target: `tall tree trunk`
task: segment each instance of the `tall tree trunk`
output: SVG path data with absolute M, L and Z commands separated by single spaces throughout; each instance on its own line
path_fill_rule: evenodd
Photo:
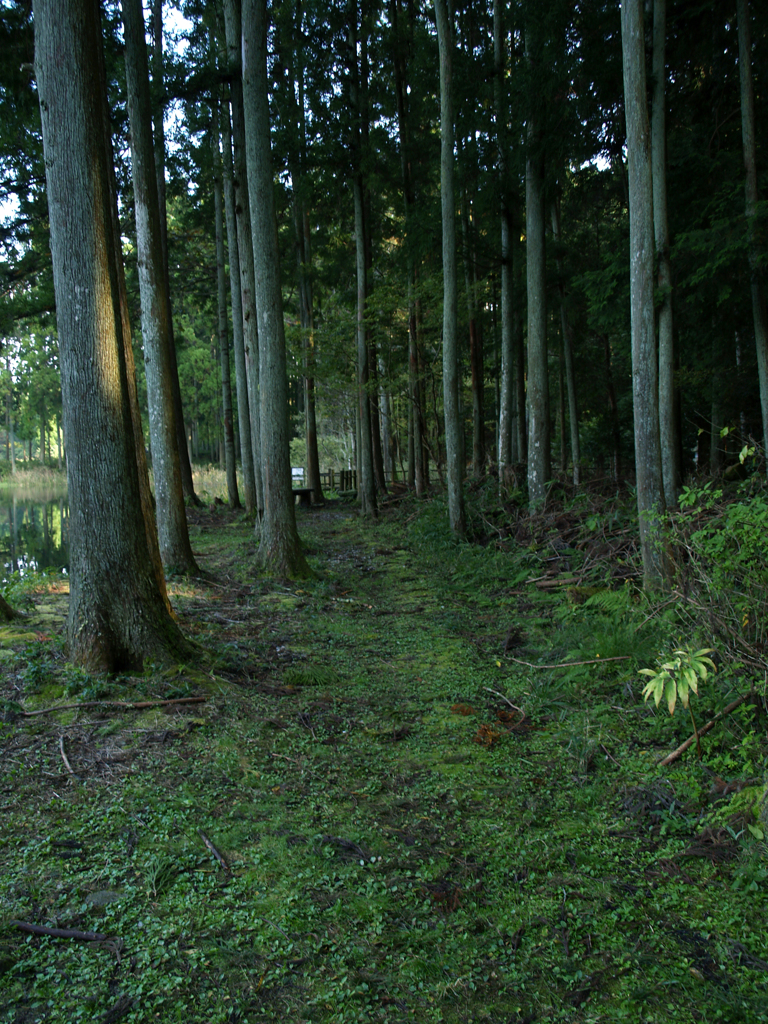
M 256 308 L 254 260 L 246 156 L 245 122 L 244 118 L 241 51 L 242 25 L 240 0 L 224 0 L 225 31 L 231 80 L 230 84 L 232 116 L 235 206 L 237 225 L 243 332 L 251 437 L 258 508 L 260 512 L 264 509 L 263 467 L 261 453 L 261 413 L 258 324 Z
M 667 572 L 660 542 L 660 518 L 665 508 L 662 478 L 658 406 L 658 374 L 654 311 L 654 250 L 651 154 L 646 90 L 643 0 L 623 0 L 621 18 L 629 196 L 630 244 L 630 275 L 633 403 L 637 502 L 645 587 L 654 588 L 664 583 Z
M 257 498 L 251 437 L 250 412 L 244 342 L 239 241 L 236 219 L 231 127 L 229 113 L 229 104 L 225 103 L 221 113 L 224 130 L 222 134 L 224 200 L 227 230 L 233 339 L 238 417 L 238 425 L 245 505 L 248 514 L 254 514 L 257 509 Z
M 548 360 L 546 322 L 545 202 L 544 187 L 543 159 L 535 150 L 540 144 L 536 138 L 535 128 L 532 123 L 529 127 L 529 151 L 526 162 L 526 246 L 527 268 L 528 342 L 527 405 L 528 415 L 528 488 L 530 505 L 536 506 L 544 502 L 551 474 L 550 445 Z
M 65 432 L 68 444 L 68 483 L 70 507 L 70 596 L 68 626 L 70 657 L 88 667 L 118 672 L 140 668 L 146 656 L 158 661 L 188 657 L 192 650 L 173 620 L 165 592 L 148 492 L 143 493 L 140 433 L 124 285 L 110 137 L 100 11 L 98 0 L 36 0 L 34 5 L 36 82 L 40 101 L 57 314 Z
M 613 379 L 612 354 L 609 335 L 607 333 L 600 336 L 603 344 L 606 389 L 610 418 L 612 449 L 612 478 L 617 483 L 621 483 L 623 479 L 623 468 L 621 454 L 621 428 L 617 398 Z
M 154 150 L 165 285 L 168 290 L 167 302 L 170 310 L 170 338 L 169 343 L 172 372 L 171 381 L 175 414 L 179 463 L 184 496 L 187 501 L 197 505 L 201 503 L 195 492 L 180 387 L 173 325 L 168 248 L 165 167 L 165 144 L 164 121 L 165 108 L 161 98 L 164 89 L 163 76 L 163 39 L 162 0 L 154 0 L 153 20 L 152 76 L 157 98 L 153 113 L 154 139 Z
M 754 96 L 752 78 L 751 37 L 750 13 L 748 0 L 737 0 L 737 9 L 743 152 L 746 176 L 745 187 L 745 206 L 750 235 L 749 257 L 751 277 L 751 291 L 762 417 L 764 451 L 768 452 L 768 309 L 760 261 L 762 253 L 757 242 L 755 226 L 759 196 L 757 178 Z
M 229 506 L 234 509 L 240 508 L 235 456 L 229 344 L 227 321 L 227 308 L 224 245 L 222 164 L 220 148 L 220 134 L 219 129 L 220 113 L 218 101 L 214 101 L 211 131 L 212 142 L 217 280 L 218 317 L 217 332 L 221 371 L 222 405 L 222 423 L 224 435 L 224 456 Z
M 125 43 L 125 58 L 137 240 L 138 271 L 140 288 L 142 333 L 160 552 L 167 573 L 200 574 L 190 544 L 184 501 L 172 380 L 173 370 L 171 355 L 172 338 L 168 283 L 165 271 L 151 123 L 151 105 L 145 29 L 141 0 L 122 0 Z
M 568 412 L 571 454 L 572 458 L 572 482 L 577 489 L 580 484 L 581 457 L 580 453 L 579 422 L 575 375 L 573 361 L 573 338 L 567 310 L 565 284 L 563 277 L 563 263 L 558 251 L 556 261 L 558 272 L 558 286 L 560 301 L 562 343 L 562 352 L 568 401 Z M 559 250 L 561 238 L 559 201 L 555 200 L 552 205 L 552 219 L 553 239 L 556 249 Z M 565 446 L 565 440 L 563 435 L 560 442 Z
M 292 206 L 297 269 L 299 311 L 302 334 L 303 384 L 307 485 L 311 490 L 314 502 L 323 502 L 323 495 L 318 448 L 315 391 L 315 344 L 311 233 L 305 193 L 308 183 L 305 171 L 307 164 L 307 142 L 304 82 L 304 61 L 302 9 L 300 1 L 296 6 L 295 19 L 292 23 L 294 31 L 291 48 L 290 77 L 287 91 L 295 140 L 289 151 L 289 164 L 292 182 L 293 199 Z
M 711 349 L 711 392 L 710 413 L 708 426 L 709 436 L 709 450 L 708 454 L 709 472 L 712 477 L 718 477 L 723 472 L 723 449 L 721 441 L 721 430 L 724 424 L 722 383 L 723 375 L 729 372 L 730 368 L 725 365 L 722 356 L 719 333 L 713 322 L 712 326 Z
M 299 270 L 302 335 L 302 350 L 304 374 L 304 404 L 307 470 L 307 485 L 311 489 L 313 500 L 317 502 L 323 502 L 323 494 L 318 445 L 315 394 L 315 342 L 312 283 L 308 267 L 311 265 L 311 252 L 310 231 L 308 219 L 301 204 L 296 212 L 301 222 L 297 227 L 302 237 L 302 246 L 296 257 L 302 262 Z
M 500 206 L 501 278 L 500 314 L 501 334 L 498 428 L 498 466 L 500 494 L 504 494 L 512 485 L 514 464 L 520 459 L 514 420 L 516 367 L 514 345 L 514 325 L 513 321 L 514 293 L 512 233 L 513 229 L 507 166 L 508 143 L 507 120 L 508 107 L 505 83 L 506 63 L 504 55 L 506 34 L 504 14 L 506 10 L 506 0 L 493 0 L 494 72 L 494 97 Z
M 378 380 L 378 355 L 375 343 L 371 340 L 370 331 L 368 331 L 369 400 L 369 405 L 371 424 L 372 448 L 372 457 L 375 481 L 377 492 L 383 495 L 387 493 L 387 487 L 384 464 L 381 424 L 378 398 L 380 391 Z
M 310 571 L 301 548 L 296 525 L 290 461 L 286 355 L 280 275 L 279 250 L 275 215 L 267 85 L 267 0 L 245 0 L 242 9 L 242 51 L 243 89 L 249 194 L 255 265 L 256 302 L 259 328 L 262 451 L 265 509 L 260 534 L 259 563 L 287 576 L 308 575 Z
M 369 357 L 367 333 L 365 320 L 368 285 L 366 250 L 366 232 L 362 154 L 362 125 L 364 117 L 358 51 L 358 15 L 357 0 L 351 0 L 348 6 L 349 58 L 348 68 L 349 96 L 352 123 L 350 137 L 351 174 L 354 210 L 357 297 L 356 312 L 357 392 L 360 432 L 358 494 L 362 515 L 376 516 L 377 512 L 373 457 L 373 441 L 371 428 L 370 399 L 368 388 L 369 376 Z
M 523 332 L 523 315 L 519 298 L 523 293 L 523 267 L 522 242 L 519 241 L 521 232 L 521 217 L 514 217 L 511 244 L 511 252 L 513 287 L 513 296 L 518 299 L 516 303 L 513 299 L 513 350 L 515 354 L 514 392 L 513 411 L 513 429 L 517 439 L 518 462 L 527 463 L 527 450 L 528 438 L 526 414 L 526 356 Z
M 357 363 L 357 398 L 359 410 L 360 436 L 359 458 L 360 462 L 360 478 L 358 482 L 358 494 L 363 515 L 375 516 L 377 512 L 374 474 L 370 406 L 370 398 L 368 390 L 369 374 L 369 360 L 365 319 L 365 310 L 367 294 L 367 275 L 365 263 L 365 228 L 362 180 L 360 173 L 353 172 L 353 191 L 356 251 L 357 298 L 356 315 Z
M 435 0 L 440 70 L 441 130 L 441 200 L 442 222 L 443 300 L 443 392 L 449 522 L 455 536 L 464 537 L 466 530 L 463 490 L 463 458 L 459 404 L 458 348 L 458 300 L 456 257 L 454 178 L 454 131 L 452 89 L 452 61 L 453 41 L 446 0 Z
M 393 458 L 392 425 L 392 418 L 390 398 L 386 385 L 379 385 L 379 414 L 381 426 L 383 466 L 385 479 L 388 475 L 390 481 L 394 482 L 397 478 L 396 466 Z M 384 360 L 380 356 L 378 366 L 379 381 L 385 376 L 385 367 Z
M 462 191 L 461 206 L 461 220 L 464 260 L 465 287 L 469 328 L 469 358 L 472 398 L 472 477 L 478 481 L 483 475 L 485 458 L 484 431 L 484 378 L 481 328 L 478 319 L 476 294 L 477 290 L 477 272 L 468 191 L 465 187 Z
M 676 410 L 676 395 L 674 378 L 675 360 L 673 324 L 671 259 L 667 209 L 666 109 L 665 92 L 666 73 L 665 56 L 666 28 L 666 0 L 654 0 L 653 13 L 653 46 L 652 61 L 653 89 L 651 119 L 651 146 L 654 234 L 658 269 L 657 286 L 662 300 L 658 309 L 659 397 L 660 436 L 663 488 L 667 508 L 677 504 L 681 483 L 680 448 Z
M 16 471 L 16 460 L 14 430 L 13 416 L 12 412 L 11 373 L 11 368 L 10 353 L 6 354 L 6 366 L 9 382 L 9 390 L 6 399 L 6 420 L 10 449 L 10 455 L 11 475 L 15 477 Z
M 408 366 L 409 420 L 409 460 L 408 483 L 414 486 L 417 497 L 423 496 L 426 490 L 423 401 L 423 390 L 420 376 L 415 288 L 416 284 L 416 268 L 411 234 L 414 198 L 410 152 L 410 129 L 407 104 L 408 86 L 406 79 L 408 56 L 405 34 L 400 18 L 400 0 L 390 0 L 390 18 L 392 26 L 395 51 L 393 59 L 394 68 L 400 159 L 405 220 L 405 236 L 407 279 L 407 296 L 409 317 Z

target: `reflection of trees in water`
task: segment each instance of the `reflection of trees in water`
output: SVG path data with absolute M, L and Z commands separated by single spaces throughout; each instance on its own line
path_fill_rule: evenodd
M 46 496 L 10 495 L 2 502 L 8 512 L 0 518 L 0 562 L 4 567 L 4 577 L 11 572 L 23 573 L 48 568 L 62 569 L 68 565 L 68 506 L 66 498 L 60 495 L 54 497 Z

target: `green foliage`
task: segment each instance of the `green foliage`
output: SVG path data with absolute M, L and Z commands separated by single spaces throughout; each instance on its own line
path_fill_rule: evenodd
M 120 1011 L 127 1024 L 153 1019 L 220 1024 L 236 1019 L 327 1024 L 396 1023 L 408 1017 L 435 1024 L 542 1018 L 563 1024 L 673 1019 L 683 1024 L 762 1019 L 765 1015 L 764 858 L 754 834 L 726 815 L 701 818 L 709 782 L 691 762 L 679 762 L 659 774 L 646 744 L 648 711 L 628 687 L 640 646 L 670 631 L 670 621 L 633 585 L 603 585 L 592 593 L 540 592 L 534 582 L 551 547 L 443 545 L 445 505 L 405 501 L 369 527 L 348 511 L 306 519 L 307 542 L 316 553 L 319 577 L 298 591 L 281 581 L 255 580 L 242 549 L 252 542 L 250 525 L 239 519 L 195 535 L 214 579 L 171 583 L 173 605 L 225 671 L 224 678 L 188 671 L 109 681 L 122 700 L 205 692 L 207 703 L 132 710 L 102 707 L 22 719 L 9 701 L 0 730 L 3 843 L 0 849 L 0 1022 L 92 1020 Z M 19 649 L 7 677 L 23 707 L 53 705 L 67 693 L 80 701 L 107 681 L 63 666 L 55 644 L 35 642 Z M 764 736 L 752 730 L 745 709 L 736 732 L 712 731 L 713 764 L 736 777 L 759 772 L 767 754 Z M 10 919 L 104 933 L 110 941 L 94 946 L 58 939 L 26 939 Z M 576 647 L 593 660 L 613 632 L 616 653 L 631 652 L 631 660 L 563 670 L 551 667 Z M 677 719 L 660 715 L 655 739 L 669 744 Z M 723 857 L 712 857 L 707 834 L 728 839 Z M 64 750 L 81 782 L 72 786 L 60 755 Z M 488 495 L 475 511 L 496 524 Z M 703 848 L 694 879 L 686 859 Z M 228 866 L 223 868 L 201 836 L 211 841 Z
M 297 686 L 326 686 L 338 682 L 339 676 L 332 668 L 325 666 L 302 665 L 286 669 L 283 674 L 283 681 L 287 684 Z
M 768 495 L 763 487 L 749 482 L 733 494 L 708 483 L 701 487 L 685 486 L 680 498 L 680 512 L 669 517 L 670 535 L 680 555 L 677 565 L 681 589 L 687 593 L 701 616 L 702 625 L 718 637 L 718 645 L 724 643 L 733 648 L 734 656 L 756 656 L 765 638 L 765 624 L 768 613 L 768 564 L 764 556 L 765 538 L 768 532 Z
M 76 696 L 86 701 L 102 699 L 114 692 L 114 685 L 105 677 L 95 676 L 81 668 L 69 664 L 64 667 L 62 674 L 64 693 L 68 698 Z
M 660 663 L 656 669 L 641 669 L 640 674 L 649 677 L 643 691 L 643 696 L 646 701 L 653 696 L 657 708 L 663 696 L 667 703 L 670 715 L 674 714 L 676 703 L 678 699 L 687 710 L 689 707 L 690 693 L 698 694 L 698 683 L 707 679 L 710 670 L 715 673 L 716 669 L 714 662 L 707 656 L 713 651 L 709 647 L 694 651 L 678 649 L 673 651 L 670 659 Z

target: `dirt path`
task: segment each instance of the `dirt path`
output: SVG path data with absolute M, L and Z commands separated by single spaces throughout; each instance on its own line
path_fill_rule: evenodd
M 611 666 L 572 677 L 529 671 L 503 657 L 511 643 L 530 660 L 559 629 L 545 600 L 508 581 L 506 564 L 470 550 L 427 550 L 388 515 L 373 529 L 343 506 L 301 513 L 300 526 L 317 578 L 300 584 L 262 578 L 252 572 L 253 535 L 244 521 L 227 513 L 195 512 L 191 518 L 195 550 L 210 579 L 173 582 L 173 598 L 185 630 L 199 642 L 208 660 L 176 672 L 116 680 L 87 677 L 65 666 L 60 641 L 37 639 L 18 649 L 4 677 L 6 695 L 30 708 L 65 700 L 145 701 L 204 695 L 205 703 L 129 709 L 105 704 L 22 720 L 7 703 L 2 742 L 0 881 L 0 1022 L 118 1021 L 253 1022 L 528 1022 L 704 1021 L 717 993 L 757 1016 L 768 951 L 758 929 L 766 910 L 760 891 L 724 896 L 735 846 L 710 828 L 709 848 L 683 794 L 687 776 L 657 778 L 637 735 L 635 704 L 623 715 Z M 11 920 L 105 935 L 99 943 L 24 937 Z

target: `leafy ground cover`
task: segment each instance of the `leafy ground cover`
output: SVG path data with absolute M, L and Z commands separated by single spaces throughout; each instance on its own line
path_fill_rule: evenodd
M 66 666 L 61 632 L 67 592 L 61 579 L 39 579 L 24 618 L 2 631 L 0 918 L 0 1021 L 23 1024 L 39 1021 L 330 1022 L 687 1022 L 768 1020 L 768 936 L 765 929 L 768 864 L 759 811 L 766 751 L 762 698 L 756 693 L 702 737 L 703 763 L 692 748 L 664 768 L 657 762 L 689 735 L 690 719 L 643 702 L 640 669 L 687 640 L 699 648 L 712 638 L 691 636 L 691 615 L 675 599 L 653 604 L 634 586 L 632 528 L 622 514 L 584 506 L 534 521 L 510 508 L 491 513 L 476 501 L 473 522 L 482 544 L 457 546 L 445 537 L 445 507 L 403 499 L 368 526 L 341 502 L 299 513 L 301 530 L 316 577 L 298 584 L 255 575 L 250 524 L 220 507 L 190 511 L 194 548 L 207 577 L 172 583 L 182 627 L 201 644 L 201 663 L 170 674 L 149 668 L 141 677 L 106 679 Z M 750 686 L 743 664 L 721 662 L 717 680 L 700 687 L 695 713 L 703 723 Z M 87 938 L 31 934 L 13 922 L 79 932 Z

